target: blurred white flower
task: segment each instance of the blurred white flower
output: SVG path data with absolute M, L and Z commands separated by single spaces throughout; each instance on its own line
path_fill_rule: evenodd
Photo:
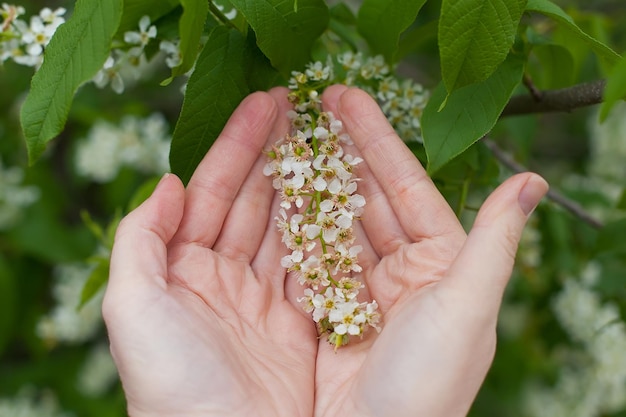
M 77 387 L 80 392 L 90 397 L 98 397 L 104 395 L 119 378 L 117 370 L 112 358 L 108 345 L 102 343 L 95 346 L 89 353 L 83 365 L 78 374 Z
M 13 226 L 20 218 L 25 208 L 29 206 L 39 199 L 40 191 L 37 187 L 23 185 L 23 172 L 21 168 L 17 167 L 10 167 L 4 168 L 0 159 L 0 230 L 5 230 Z
M 169 68 L 174 68 L 180 65 L 182 61 L 182 57 L 179 46 L 179 41 L 169 41 L 165 40 L 160 43 L 159 48 L 162 51 L 166 54 L 165 60 L 166 64 Z
M 117 175 L 122 167 L 128 167 L 140 172 L 147 174 L 161 175 L 169 170 L 169 151 L 171 139 L 167 122 L 161 114 L 156 113 L 144 119 L 133 116 L 125 116 L 118 125 L 105 121 L 97 121 L 86 136 L 78 145 L 75 158 L 75 165 L 77 173 L 96 182 L 105 183 L 113 180 Z
M 601 270 L 594 266 L 586 269 L 583 280 L 568 279 L 554 301 L 553 305 L 556 316 L 562 326 L 579 348 L 562 348 L 561 369 L 554 387 L 547 387 L 538 383 L 530 383 L 525 396 L 525 407 L 530 417 L 598 417 L 626 410 L 626 330 L 626 325 L 621 318 L 618 306 L 611 302 L 604 302 L 591 287 Z
M 102 326 L 101 305 L 104 291 L 100 291 L 97 295 L 79 309 L 82 291 L 85 283 L 93 270 L 92 266 L 81 264 L 64 264 L 56 267 L 54 285 L 52 291 L 55 303 L 53 309 L 38 322 L 36 330 L 38 336 L 49 343 L 54 344 L 58 342 L 73 343 L 79 343 L 91 339 Z
M 5 36 L 0 37 L 0 64 L 11 58 L 19 64 L 38 68 L 43 61 L 43 54 L 46 47 L 59 26 L 65 22 L 63 15 L 66 9 L 60 8 L 53 11 L 48 8 L 42 9 L 38 15 L 31 16 L 29 24 L 19 18 L 24 12 L 24 8 L 20 6 L 9 5 L 4 3 L 0 12 L 3 19 L 0 32 Z
M 124 82 L 122 78 L 119 70 L 119 66 L 117 65 L 113 56 L 109 56 L 106 60 L 103 66 L 96 74 L 93 79 L 94 84 L 99 88 L 103 88 L 110 83 L 111 87 L 116 93 L 121 94 L 124 90 Z
M 73 417 L 72 413 L 66 412 L 61 410 L 55 395 L 49 390 L 37 390 L 33 387 L 27 386 L 21 389 L 14 398 L 0 398 L 0 416 L 5 417 Z

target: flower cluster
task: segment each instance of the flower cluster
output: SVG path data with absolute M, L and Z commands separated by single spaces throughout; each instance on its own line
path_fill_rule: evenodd
M 43 8 L 38 14 L 31 17 L 29 23 L 19 18 L 25 13 L 24 7 L 3 3 L 0 12 L 1 21 L 0 28 L 0 65 L 10 59 L 19 64 L 32 67 L 39 68 L 43 61 L 43 52 L 58 27 L 65 22 L 64 15 L 67 9 L 59 8 L 53 11 L 49 8 Z
M 358 262 L 358 255 L 362 250 L 361 245 L 355 245 L 354 223 L 362 213 L 366 200 L 356 192 L 358 179 L 354 175 L 354 169 L 363 160 L 344 152 L 344 145 L 351 143 L 348 135 L 343 132 L 342 122 L 331 113 L 322 111 L 319 92 L 314 88 L 331 78 L 331 68 L 318 62 L 309 65 L 304 73 L 295 72 L 290 84 L 292 88 L 289 99 L 296 109 L 288 112 L 292 128 L 290 133 L 276 143 L 268 153 L 269 161 L 264 170 L 265 175 L 273 177 L 273 186 L 281 195 L 281 208 L 276 219 L 283 242 L 292 253 L 282 258 L 281 264 L 296 276 L 299 283 L 307 287 L 299 300 L 307 312 L 311 313 L 321 334 L 327 334 L 329 342 L 337 348 L 348 343 L 350 336 L 360 336 L 370 326 L 380 330 L 378 324 L 380 317 L 376 301 L 362 302 L 357 299 L 363 285 L 357 278 L 362 269 Z
M 602 272 L 600 265 L 591 263 L 585 270 L 581 280 L 568 279 L 554 301 L 553 307 L 559 322 L 578 347 L 577 349 L 560 349 L 559 358 L 564 365 L 558 376 L 555 387 L 550 388 L 537 384 L 530 387 L 528 391 L 526 406 L 529 415 L 535 417 L 549 416 L 554 417 L 592 417 L 612 414 L 626 408 L 626 358 L 623 354 L 626 350 L 626 325 L 620 316 L 619 306 L 611 302 L 603 302 L 598 293 L 592 289 Z
M 171 139 L 167 122 L 161 114 L 156 113 L 144 119 L 133 116 L 125 116 L 119 125 L 104 121 L 99 121 L 94 124 L 88 133 L 87 138 L 78 144 L 75 161 L 77 173 L 94 181 L 102 183 L 108 182 L 114 179 L 122 167 L 129 167 L 143 173 L 161 175 L 169 170 L 169 151 Z
M 345 77 L 341 82 L 347 85 L 356 86 L 366 91 L 379 102 L 381 108 L 400 137 L 406 141 L 422 141 L 421 132 L 421 116 L 430 96 L 429 92 L 420 84 L 410 79 L 401 80 L 392 74 L 391 69 L 382 56 L 364 57 L 362 53 L 346 52 L 337 56 L 337 60 Z
M 97 87 L 102 88 L 109 84 L 116 93 L 121 94 L 125 88 L 125 83 L 129 81 L 133 82 L 138 80 L 144 71 L 147 64 L 145 49 L 152 39 L 156 38 L 157 32 L 156 26 L 152 25 L 149 16 L 143 16 L 139 22 L 139 31 L 129 31 L 124 34 L 124 41 L 119 47 L 111 49 L 111 53 L 98 73 L 94 76 L 93 81 Z

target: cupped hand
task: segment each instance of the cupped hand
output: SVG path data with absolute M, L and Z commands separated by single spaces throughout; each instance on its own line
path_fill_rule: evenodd
M 351 342 L 337 353 L 326 342 L 320 344 L 317 358 L 315 416 L 404 416 L 453 417 L 466 415 L 493 359 L 496 340 L 495 331 L 498 312 L 503 292 L 511 273 L 518 242 L 527 217 L 547 190 L 547 183 L 536 175 L 528 173 L 514 176 L 499 187 L 484 203 L 468 235 L 415 157 L 397 136 L 374 101 L 362 91 L 335 85 L 326 91 L 323 98 L 326 108 L 339 118 L 354 142 L 351 152 L 362 157 L 366 162 L 358 167 L 359 192 L 368 201 L 357 232 L 359 243 L 365 248 L 358 259 L 363 269 L 360 279 L 364 281 L 370 297 L 377 300 L 383 317 L 382 333 L 368 332 L 363 341 Z
M 163 179 L 150 199 L 124 219 L 118 230 L 111 263 L 111 273 L 103 308 L 111 341 L 111 349 L 121 375 L 131 415 L 352 416 L 465 416 L 491 363 L 495 346 L 495 325 L 501 297 L 512 268 L 517 243 L 527 216 L 547 189 L 544 181 L 531 173 L 515 176 L 495 191 L 484 204 L 468 237 L 414 156 L 397 137 L 376 104 L 364 92 L 335 85 L 324 93 L 325 108 L 339 117 L 356 145 L 349 151 L 366 161 L 358 167 L 359 191 L 368 201 L 356 234 L 364 250 L 360 255 L 361 277 L 368 289 L 362 295 L 378 300 L 383 317 L 382 333 L 370 332 L 337 351 L 323 339 L 318 340 L 313 321 L 302 312 L 296 301 L 303 291 L 279 264 L 285 252 L 273 219 L 278 209 L 277 197 L 261 170 L 265 159 L 260 150 L 287 132 L 285 90 L 257 93 L 244 100 L 194 174 L 186 191 L 174 175 Z
M 103 306 L 113 356 L 119 371 L 131 416 L 311 416 L 313 411 L 315 361 L 317 338 L 315 327 L 296 304 L 297 293 L 286 294 L 285 271 L 280 264 L 280 258 L 286 254 L 273 220 L 278 202 L 270 181 L 262 172 L 266 159 L 261 150 L 287 131 L 286 102 L 272 96 L 286 95 L 285 90 L 274 90 L 270 93 L 256 93 L 245 99 L 231 117 L 224 130 L 195 172 L 186 189 L 175 175 L 164 176 L 151 197 L 122 221 L 118 229 L 112 254 L 110 277 Z

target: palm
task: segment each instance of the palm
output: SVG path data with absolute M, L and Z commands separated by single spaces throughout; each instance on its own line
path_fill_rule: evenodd
M 284 90 L 254 95 L 243 102 L 194 174 L 186 190 L 176 178 L 164 179 L 149 201 L 128 216 L 119 227 L 111 263 L 111 273 L 103 308 L 115 357 L 132 415 L 309 416 L 461 416 L 466 414 L 492 359 L 495 342 L 495 322 L 502 292 L 510 273 L 516 244 L 530 207 L 547 188 L 523 174 L 496 191 L 481 210 L 469 237 L 411 152 L 400 142 L 373 101 L 360 92 L 334 86 L 323 95 L 327 109 L 338 115 L 357 145 L 351 151 L 367 161 L 359 167 L 360 191 L 368 202 L 355 234 L 364 249 L 359 258 L 366 287 L 361 296 L 378 301 L 383 318 L 383 332 L 370 331 L 338 350 L 318 336 L 313 323 L 296 302 L 303 290 L 279 264 L 286 251 L 274 223 L 279 203 L 269 180 L 261 174 L 265 161 L 260 149 L 287 130 L 285 117 L 271 123 L 288 108 Z
M 123 277 L 110 282 L 104 307 L 114 352 L 125 352 L 116 359 L 133 416 L 158 411 L 161 416 L 190 414 L 299 416 L 310 415 L 313 407 L 313 384 L 317 336 L 314 325 L 296 305 L 296 293 L 286 295 L 292 286 L 285 286 L 285 271 L 279 264 L 285 250 L 276 232 L 265 233 L 271 219 L 274 193 L 262 172 L 263 157 L 261 149 L 269 137 L 274 137 L 271 121 L 277 112 L 274 99 L 266 95 L 256 95 L 238 110 L 218 141 L 194 174 L 186 190 L 173 177 L 164 182 L 161 200 L 153 203 L 153 214 L 143 207 L 131 215 L 139 228 L 128 233 L 124 224 L 120 225 L 112 260 L 112 277 Z M 282 118 L 273 129 L 279 131 L 286 129 Z M 144 244 L 137 252 L 136 241 L 144 238 Z M 133 263 L 134 270 L 123 269 L 124 263 Z M 135 251 L 136 259 L 129 259 Z

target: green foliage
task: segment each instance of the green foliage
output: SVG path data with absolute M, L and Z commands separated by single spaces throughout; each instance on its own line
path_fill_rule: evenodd
M 231 0 L 231 2 L 246 19 L 256 34 L 258 46 L 270 60 L 273 66 L 286 76 L 293 70 L 304 66 L 311 58 L 310 51 L 314 43 L 327 26 L 329 18 L 328 8 L 323 0 L 299 0 L 295 9 L 293 0 Z
M 108 55 L 111 41 L 119 25 L 122 13 L 122 0 L 105 1 L 85 0 L 76 5 L 73 17 L 65 24 L 61 26 L 46 49 L 45 60 L 40 71 L 36 73 L 32 80 L 31 90 L 22 108 L 22 126 L 26 139 L 31 164 L 35 162 L 44 151 L 47 143 L 61 132 L 66 121 L 75 92 L 81 84 L 92 78 L 101 67 Z
M 180 0 L 184 10 L 179 22 L 180 44 L 180 49 L 182 57 L 182 61 L 180 65 L 173 69 L 173 76 L 182 75 L 191 69 L 196 60 L 199 51 L 200 41 L 203 32 L 208 11 L 208 2 L 205 0 Z
M 358 27 L 359 31 L 363 37 L 368 43 L 373 54 L 382 54 L 388 62 L 395 62 L 394 58 L 398 48 L 400 36 L 414 21 L 419 11 L 427 0 L 365 0 L 359 9 L 358 20 Z
M 143 0 L 124 0 L 122 17 L 117 32 L 116 37 L 121 38 L 126 31 L 135 30 L 140 19 L 146 15 L 150 17 L 151 21 L 155 21 L 180 6 L 180 0 L 152 0 L 148 2 Z
M 528 0 L 526 11 L 534 12 L 542 14 L 561 24 L 572 35 L 580 39 L 584 42 L 602 59 L 606 61 L 610 64 L 615 64 L 619 59 L 619 55 L 606 45 L 581 30 L 571 17 L 564 12 L 560 7 L 548 0 Z
M 524 62 L 517 56 L 511 55 L 489 78 L 482 82 L 466 86 L 456 90 L 449 95 L 442 83 L 434 90 L 433 95 L 424 111 L 422 126 L 426 151 L 428 159 L 428 171 L 431 175 L 468 148 L 493 128 L 515 88 L 519 83 L 522 77 Z M 440 110 L 443 101 L 447 101 L 446 105 Z
M 466 85 L 477 83 L 486 80 L 498 67 L 505 59 L 514 41 L 517 28 L 527 0 L 443 0 L 438 32 L 441 61 L 442 77 L 448 93 Z
M 178 174 L 184 183 L 188 182 L 196 167 L 219 134 L 232 112 L 243 98 L 250 92 L 245 71 L 247 58 L 245 38 L 235 30 L 218 26 L 212 30 L 196 64 L 196 69 L 189 81 L 180 118 L 174 133 L 170 161 L 172 170 Z

